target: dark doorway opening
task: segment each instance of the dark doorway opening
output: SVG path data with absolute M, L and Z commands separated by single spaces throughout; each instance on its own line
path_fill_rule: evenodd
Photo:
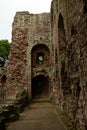
M 38 99 L 43 98 L 47 98 L 49 94 L 49 85 L 48 78 L 42 75 L 41 75 L 34 77 L 32 80 L 32 99 Z

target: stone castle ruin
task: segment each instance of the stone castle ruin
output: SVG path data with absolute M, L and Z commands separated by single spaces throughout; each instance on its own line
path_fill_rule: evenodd
M 73 125 L 75 129 L 82 130 L 87 130 L 87 0 L 53 0 L 51 3 L 51 9 L 50 13 L 35 14 L 31 14 L 28 12 L 17 12 L 14 19 L 12 26 L 12 43 L 9 57 L 8 61 L 5 66 L 1 71 L 0 75 L 1 79 L 0 86 L 4 88 L 4 92 L 2 88 L 4 95 L 4 100 L 16 100 L 17 94 L 24 90 L 28 96 L 29 100 L 34 99 L 54 99 L 57 104 L 59 104 L 64 111 L 68 112 L 68 116 L 73 120 Z
M 46 95 L 47 98 L 49 96 L 52 86 L 51 87 L 52 78 L 52 74 L 49 72 L 52 71 L 52 65 L 51 67 L 52 62 L 51 60 L 52 54 L 51 35 L 51 29 L 50 14 L 29 14 L 29 12 L 17 12 L 14 19 L 13 25 L 12 38 L 12 42 L 11 51 L 9 56 L 9 60 L 7 64 L 7 76 L 8 74 L 7 81 L 7 86 L 9 86 L 9 88 L 7 91 L 6 97 L 15 99 L 14 98 L 16 95 L 20 90 L 21 89 L 25 89 L 25 90 L 28 94 L 30 99 L 35 98 L 39 98 L 40 95 L 43 99 Z

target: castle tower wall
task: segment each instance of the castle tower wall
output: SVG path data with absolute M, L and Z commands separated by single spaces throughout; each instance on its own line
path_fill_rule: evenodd
M 52 83 L 52 75 L 50 71 L 52 71 L 51 63 L 52 63 L 51 57 L 52 55 L 52 48 L 50 34 L 51 36 L 51 32 L 50 25 L 51 27 L 50 20 L 50 13 L 36 14 L 29 14 L 29 12 L 17 12 L 14 18 L 14 19 L 12 27 L 12 42 L 11 49 L 7 65 L 7 82 L 6 80 L 7 86 L 7 93 L 6 91 L 7 98 L 9 98 L 14 99 L 18 92 L 22 90 L 23 89 L 27 92 L 30 98 L 32 98 L 32 80 L 35 76 L 39 75 L 43 75 L 47 77 L 49 79 L 50 89 L 52 88 L 51 81 Z M 37 55 L 39 54 L 41 56 L 42 52 L 44 55 L 44 64 L 40 65 L 39 63 L 34 63 L 38 65 L 35 67 L 33 67 L 32 62 L 36 62 L 36 59 L 32 61 L 33 58 L 32 53 L 33 48 L 37 45 L 39 46 L 37 48 L 36 48 L 38 51 L 33 52 L 34 57 L 39 58 Z M 46 54 L 44 47 L 45 45 L 47 49 L 48 50 Z M 48 63 L 48 59 L 49 61 L 49 66 Z M 48 54 L 49 52 L 49 56 L 47 56 Z M 38 48 L 39 47 L 39 49 Z

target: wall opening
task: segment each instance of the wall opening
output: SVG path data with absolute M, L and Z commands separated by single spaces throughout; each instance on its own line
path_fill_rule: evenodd
M 66 38 L 64 24 L 64 19 L 61 13 L 60 13 L 58 21 L 58 32 L 59 46 L 59 51 L 60 55 L 62 52 L 63 54 L 66 49 L 66 45 L 67 43 L 66 42 Z
M 84 14 L 87 13 L 87 5 L 84 5 Z
M 49 85 L 48 78 L 43 75 L 41 75 L 34 77 L 32 80 L 32 99 L 34 99 L 47 98 L 49 95 Z
M 38 53 L 37 54 L 37 64 L 43 64 L 44 62 L 44 53 L 40 52 Z
M 3 75 L 1 78 L 2 83 L 3 82 L 6 82 L 6 75 Z
M 59 16 L 58 27 L 59 31 L 60 31 L 65 34 L 64 24 L 63 15 L 62 17 L 61 12 Z
M 43 44 L 39 44 L 35 45 L 32 49 L 31 54 L 32 59 L 31 57 L 32 63 L 32 68 L 43 67 L 49 67 L 50 65 L 50 52 L 47 46 Z
M 3 87 L 6 82 L 6 75 L 4 75 L 1 77 L 1 82 Z
M 80 85 L 80 81 L 78 79 L 78 82 L 76 84 L 77 88 L 76 89 L 76 95 L 79 99 L 80 95 L 81 88 Z
M 60 68 L 59 72 L 60 70 L 60 76 L 59 76 L 61 80 L 60 79 L 61 83 L 61 87 L 64 95 L 68 93 L 68 90 L 67 79 L 68 81 L 67 77 L 66 64 L 65 60 L 66 62 L 66 50 L 67 44 L 66 35 L 64 22 L 64 18 L 60 12 L 58 20 L 58 34 L 59 44 L 58 42 L 59 46 L 59 53 L 60 57 L 59 58 Z
M 84 13 L 83 11 L 84 14 L 87 13 L 87 0 L 83 0 L 84 6 L 83 5 L 83 9 Z

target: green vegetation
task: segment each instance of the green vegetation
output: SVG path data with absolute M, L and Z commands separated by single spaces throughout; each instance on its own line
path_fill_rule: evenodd
M 8 57 L 10 50 L 10 45 L 11 45 L 8 40 L 0 40 L 0 67 L 3 67 L 5 63 L 5 62 L 8 58 Z

